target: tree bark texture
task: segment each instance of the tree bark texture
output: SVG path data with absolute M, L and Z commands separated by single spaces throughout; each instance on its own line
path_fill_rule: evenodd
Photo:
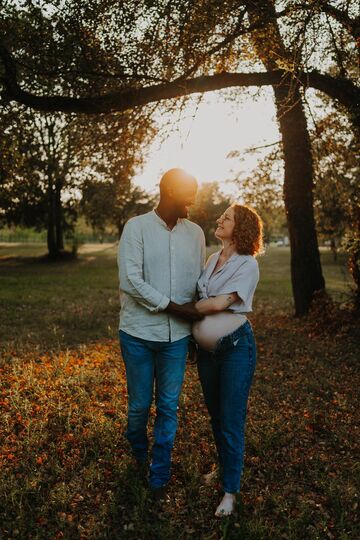
M 280 84 L 273 84 L 278 122 L 283 144 L 285 173 L 284 178 L 284 199 L 289 233 L 291 252 L 291 276 L 296 316 L 307 314 L 316 292 L 325 289 L 325 284 L 321 267 L 315 223 L 313 204 L 313 168 L 311 146 L 305 113 L 303 106 L 299 82 L 289 77 Z M 274 4 L 271 0 L 260 0 L 256 2 L 247 2 L 249 17 L 251 22 L 255 23 L 259 20 L 265 20 L 269 21 L 265 32 L 253 33 L 252 42 L 258 56 L 269 73 L 276 69 L 278 58 L 285 62 L 291 62 L 292 52 L 285 47 L 277 22 Z
M 291 89 L 284 87 L 274 87 L 277 116 L 283 144 L 285 173 L 284 182 L 284 198 L 289 234 L 291 250 L 291 276 L 296 315 L 300 316 L 307 313 L 316 292 L 324 289 L 325 284 L 322 272 L 316 232 L 313 205 L 313 169 L 311 149 L 311 145 L 307 128 L 306 118 L 302 103 L 299 88 Z M 289 102 L 289 92 L 292 98 Z

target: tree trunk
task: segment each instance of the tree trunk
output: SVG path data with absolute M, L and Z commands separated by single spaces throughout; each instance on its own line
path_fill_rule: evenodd
M 324 290 L 325 284 L 322 272 L 316 232 L 313 205 L 313 172 L 311 148 L 310 141 L 307 129 L 306 118 L 303 108 L 299 88 L 291 89 L 286 85 L 274 88 L 278 120 L 283 143 L 285 171 L 284 186 L 284 196 L 291 250 L 291 275 L 296 316 L 300 316 L 307 313 L 315 293 Z
M 283 144 L 285 173 L 284 182 L 284 199 L 289 233 L 291 252 L 291 276 L 296 316 L 305 315 L 309 310 L 311 302 L 316 292 L 324 290 L 325 284 L 322 273 L 315 224 L 313 205 L 313 169 L 310 139 L 298 81 L 289 72 L 279 84 L 273 84 L 278 122 Z M 293 60 L 293 52 L 287 49 L 284 43 L 279 29 L 275 11 L 275 6 L 272 0 L 260 0 L 256 2 L 246 2 L 250 21 L 255 24 L 258 20 L 268 21 L 266 32 L 254 33 L 252 37 L 254 47 L 263 64 L 268 72 L 272 72 L 276 67 L 279 59 L 290 65 Z
M 64 250 L 63 225 L 62 206 L 61 197 L 62 183 L 60 182 L 56 182 L 55 187 L 55 221 L 56 243 L 56 247 L 59 252 Z
M 56 258 L 58 254 L 56 239 L 55 228 L 55 199 L 54 195 L 52 179 L 49 177 L 48 184 L 48 213 L 47 236 L 47 245 L 48 251 L 50 258 Z

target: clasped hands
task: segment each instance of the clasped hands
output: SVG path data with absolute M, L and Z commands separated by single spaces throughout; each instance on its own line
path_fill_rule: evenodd
M 177 304 L 171 300 L 165 311 L 175 316 L 183 319 L 189 321 L 194 322 L 203 319 L 204 315 L 197 310 L 196 306 L 196 302 L 188 302 L 184 304 Z

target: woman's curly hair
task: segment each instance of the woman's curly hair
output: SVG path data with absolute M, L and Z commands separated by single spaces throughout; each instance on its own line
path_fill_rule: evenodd
M 233 238 L 235 242 L 237 251 L 239 254 L 256 256 L 263 251 L 263 223 L 256 211 L 245 205 L 233 204 L 235 223 Z

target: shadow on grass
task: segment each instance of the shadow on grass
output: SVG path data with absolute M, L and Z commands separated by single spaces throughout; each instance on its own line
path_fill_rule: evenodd
M 0 265 L 1 267 L 10 263 L 15 263 L 25 265 L 34 265 L 38 264 L 47 265 L 52 265 L 62 263 L 75 263 L 79 261 L 80 257 L 72 252 L 64 251 L 55 256 L 51 256 L 48 254 L 37 256 L 15 255 L 10 255 L 0 256 Z

